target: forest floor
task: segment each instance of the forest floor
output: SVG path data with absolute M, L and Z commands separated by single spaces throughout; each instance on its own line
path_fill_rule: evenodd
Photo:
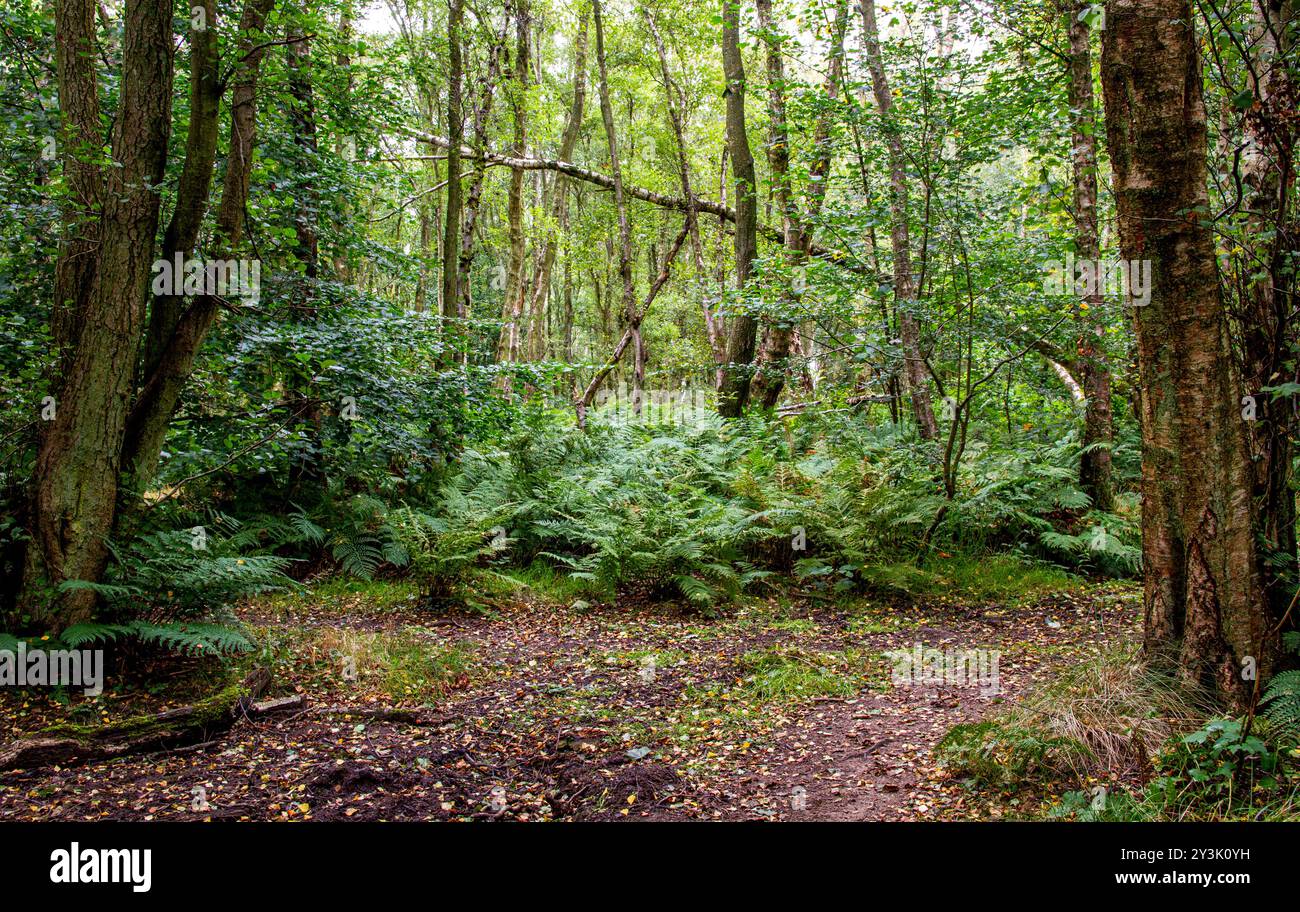
M 749 600 L 713 618 L 647 600 L 565 606 L 519 597 L 483 613 L 435 614 L 414 609 L 415 592 L 403 583 L 330 585 L 300 595 L 257 601 L 240 612 L 266 646 L 253 660 L 272 663 L 277 694 L 305 694 L 303 707 L 240 722 L 200 746 L 84 765 L 0 773 L 0 819 L 359 820 L 485 819 L 792 820 L 860 821 L 978 819 L 1017 814 L 1018 797 L 996 802 L 971 791 L 937 766 L 932 749 L 952 725 L 980 719 L 1046 676 L 1100 648 L 1131 640 L 1138 618 L 1136 589 L 1122 584 L 1090 584 L 997 604 L 942 596 L 898 603 L 781 596 Z M 888 650 L 911 650 L 917 642 L 928 648 L 998 650 L 998 694 L 976 686 L 894 686 Z M 0 706 L 9 735 L 33 731 L 67 708 L 28 694 Z M 96 703 L 95 714 L 107 720 L 138 709 L 140 696 L 109 690 Z

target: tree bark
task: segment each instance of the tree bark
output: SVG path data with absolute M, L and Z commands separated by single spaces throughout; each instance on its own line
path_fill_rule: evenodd
M 271 675 L 265 667 L 257 667 L 243 681 L 199 702 L 166 710 L 149 717 L 134 718 L 122 723 L 83 732 L 70 725 L 58 726 L 39 737 L 21 738 L 0 748 L 0 770 L 32 769 L 55 765 L 66 766 L 163 749 L 173 749 L 203 742 L 228 729 L 244 715 L 257 716 L 280 708 L 283 701 L 270 701 L 261 709 L 253 702 L 270 685 Z
M 341 123 L 348 129 L 352 128 L 354 112 L 355 75 L 352 68 L 351 47 L 354 40 L 354 0 L 345 0 L 340 13 L 339 28 L 340 48 L 335 58 L 335 64 L 338 70 L 345 74 Z M 352 280 L 349 254 L 345 245 L 341 244 L 336 247 L 333 263 L 334 276 L 337 281 L 348 284 Z M 341 200 L 334 215 L 335 224 L 340 227 L 340 234 L 345 233 L 342 229 L 348 224 L 351 207 L 347 200 Z M 355 147 L 355 137 L 340 133 L 336 142 L 336 153 L 343 159 L 349 155 L 349 142 Z
M 1142 435 L 1142 508 L 1145 648 L 1152 659 L 1174 661 L 1184 681 L 1209 688 L 1231 707 L 1239 709 L 1249 704 L 1254 683 L 1242 673 L 1254 659 L 1256 680 L 1269 676 L 1278 653 L 1277 632 L 1270 624 L 1258 571 L 1246 434 L 1230 369 L 1227 330 L 1207 209 L 1206 122 L 1193 13 L 1189 0 L 1110 0 L 1103 34 L 1102 79 L 1122 252 L 1125 259 L 1152 261 L 1152 292 L 1149 304 L 1135 308 Z
M 35 465 L 34 527 L 24 581 L 25 600 L 53 631 L 90 618 L 96 595 L 87 589 L 68 590 L 48 600 L 37 595 L 44 584 L 56 585 L 69 580 L 98 581 L 108 557 L 107 541 L 116 515 L 118 477 L 137 349 L 144 321 L 146 289 L 150 275 L 161 200 L 158 188 L 164 175 L 170 130 L 173 71 L 172 4 L 166 0 L 129 0 L 125 11 L 120 103 L 111 147 L 115 167 L 103 174 L 98 248 L 91 285 L 79 318 L 82 326 L 60 389 L 55 417 L 41 443 Z M 80 73 L 65 74 L 75 81 Z
M 478 221 L 487 165 L 481 154 L 487 147 L 487 134 L 490 116 L 500 75 L 501 60 L 511 19 L 507 13 L 488 55 L 488 62 L 480 84 L 479 99 L 473 114 L 474 149 L 478 154 L 472 159 L 475 163 L 468 184 L 462 222 L 460 257 L 460 271 L 463 276 L 471 275 L 474 253 L 474 237 Z M 472 305 L 471 283 L 465 280 L 461 285 L 461 298 L 458 308 L 458 315 L 463 318 L 470 316 Z
M 76 344 L 97 259 L 101 224 L 95 216 L 99 206 L 102 183 L 98 161 L 103 144 L 96 66 L 99 51 L 95 29 L 95 0 L 63 0 L 55 5 L 57 82 L 62 123 L 58 143 L 67 197 L 62 214 L 62 232 L 59 257 L 56 264 L 51 328 L 53 343 L 58 354 L 51 393 L 57 398 Z
M 1287 362 L 1293 359 L 1294 274 L 1290 262 L 1297 247 L 1296 224 L 1291 208 L 1295 180 L 1294 163 L 1296 89 L 1287 63 L 1294 67 L 1294 10 L 1290 0 L 1254 0 L 1253 58 L 1247 74 L 1253 103 L 1245 113 L 1241 184 L 1245 189 L 1246 220 L 1242 245 L 1248 248 L 1249 278 L 1242 293 L 1243 382 L 1256 407 L 1256 419 L 1249 423 L 1255 498 L 1261 507 L 1260 534 L 1269 553 L 1261 565 L 1274 617 L 1281 624 L 1291 599 L 1288 577 L 1295 572 L 1297 560 L 1295 492 L 1291 489 L 1292 441 L 1297 421 L 1292 397 L 1275 398 L 1263 389 L 1300 376 Z
M 178 252 L 183 260 L 191 257 L 196 247 L 209 200 L 218 144 L 220 104 L 222 93 L 219 69 L 218 22 L 215 0 L 203 0 L 204 28 L 190 30 L 191 106 L 185 158 L 177 191 L 177 201 L 164 236 L 162 258 L 171 261 Z M 184 295 L 166 295 L 152 297 L 141 377 L 146 379 L 156 370 L 184 309 Z

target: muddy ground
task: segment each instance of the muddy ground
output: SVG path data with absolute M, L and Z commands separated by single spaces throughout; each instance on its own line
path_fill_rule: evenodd
M 711 619 L 668 603 L 557 606 L 533 599 L 516 599 L 485 616 L 421 612 L 399 598 L 377 605 L 364 597 L 243 608 L 244 618 L 269 646 L 278 694 L 304 694 L 303 706 L 264 718 L 248 719 L 198 745 L 85 765 L 0 773 L 0 819 L 129 820 L 795 820 L 872 821 L 981 818 L 1001 814 L 936 765 L 932 748 L 952 725 L 982 718 L 1067 662 L 1132 636 L 1137 610 L 1135 593 L 1126 587 L 1091 585 L 1011 607 L 938 599 L 916 603 L 840 602 L 787 596 L 753 600 Z M 959 686 L 891 681 L 896 664 L 885 652 L 926 648 L 998 651 L 997 693 L 977 682 Z M 29 729 L 52 711 L 35 695 L 5 709 L 10 734 Z M 395 655 L 409 673 L 394 675 Z

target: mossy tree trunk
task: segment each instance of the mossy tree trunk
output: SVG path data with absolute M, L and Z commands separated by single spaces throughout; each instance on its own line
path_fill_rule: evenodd
M 1296 428 L 1295 406 L 1292 397 L 1275 398 L 1264 389 L 1296 377 L 1293 342 L 1295 219 L 1292 211 L 1295 182 L 1294 148 L 1297 131 L 1295 108 L 1296 89 L 1290 68 L 1294 66 L 1294 14 L 1290 0 L 1255 0 L 1251 66 L 1246 75 L 1252 103 L 1243 116 L 1244 145 L 1238 185 L 1244 187 L 1248 281 L 1242 292 L 1241 313 L 1244 393 L 1253 397 L 1257 419 L 1250 423 L 1252 460 L 1255 470 L 1255 498 L 1263 507 L 1260 533 L 1269 557 L 1261 563 L 1276 622 L 1282 623 L 1292 598 L 1288 579 L 1296 570 L 1297 553 L 1295 496 L 1292 486 L 1292 441 Z
M 130 0 L 125 8 L 120 99 L 111 145 L 114 167 L 96 175 L 79 175 L 92 182 L 101 206 L 94 235 L 100 239 L 91 264 L 77 269 L 89 283 L 77 321 L 81 327 L 58 386 L 55 417 L 42 439 L 34 470 L 33 527 L 24 582 L 24 602 L 54 630 L 88 619 L 96 598 L 90 590 L 75 588 L 47 600 L 39 590 L 71 580 L 98 581 L 108 557 L 108 538 L 114 526 L 124 437 L 135 372 L 136 355 L 144 323 L 146 293 L 152 265 L 170 128 L 173 70 L 172 3 L 167 0 Z M 59 56 L 61 97 L 71 98 L 95 91 L 95 75 L 70 62 L 72 54 Z M 84 49 L 86 21 L 74 3 L 76 15 L 59 15 L 59 26 L 73 28 L 73 34 L 61 36 L 61 44 Z M 64 249 L 64 257 L 77 254 L 74 244 Z

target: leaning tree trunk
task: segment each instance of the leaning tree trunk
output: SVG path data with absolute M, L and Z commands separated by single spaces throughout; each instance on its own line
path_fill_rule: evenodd
M 146 291 L 151 270 L 170 130 L 173 73 L 172 4 L 166 0 L 130 0 L 125 11 L 120 102 L 112 142 L 113 167 L 103 174 L 97 250 L 92 279 L 79 320 L 83 324 L 60 385 L 55 417 L 43 439 L 36 459 L 32 540 L 24 580 L 24 602 L 54 630 L 89 619 L 96 598 L 92 591 L 81 587 L 57 594 L 52 600 L 40 597 L 41 586 L 69 581 L 98 581 L 108 557 L 108 541 L 116 513 L 118 480 L 137 350 L 144 322 Z M 60 81 L 77 78 L 76 72 L 60 71 Z
M 757 254 L 757 222 L 755 166 L 746 129 L 745 101 L 746 81 L 739 41 L 739 0 L 721 0 L 723 9 L 722 53 L 726 84 L 725 95 L 727 142 L 736 190 L 734 250 L 737 297 L 743 297 Z M 757 321 L 744 307 L 743 302 L 729 321 L 722 380 L 718 392 L 718 413 L 723 417 L 738 417 L 743 413 L 749 397 L 752 364 L 756 348 Z
M 142 492 L 155 473 L 167 431 L 202 344 L 219 311 L 220 302 L 214 294 L 199 295 L 171 326 L 170 332 L 146 374 L 130 412 L 121 465 L 131 472 L 130 490 Z M 240 37 L 235 48 L 239 63 L 232 77 L 230 112 L 231 137 L 212 246 L 218 256 L 232 257 L 241 239 L 252 171 L 252 161 L 255 142 L 257 85 L 260 63 L 267 49 L 260 35 L 275 0 L 247 0 L 240 19 Z
M 1105 331 L 1100 283 L 1095 283 L 1094 288 L 1082 297 L 1079 307 L 1078 359 L 1084 396 L 1084 448 L 1080 464 L 1080 484 L 1098 510 L 1109 510 L 1113 507 L 1112 458 L 1113 424 L 1110 398 L 1111 379 L 1101 346 Z M 1095 111 L 1089 26 L 1079 15 L 1087 7 L 1079 5 L 1069 10 L 1069 105 L 1075 119 L 1072 132 L 1072 165 L 1074 188 L 1076 257 L 1097 265 L 1100 259 L 1097 213 L 1097 174 L 1095 124 Z
M 1245 424 L 1230 369 L 1227 329 L 1207 212 L 1206 119 L 1191 0 L 1110 0 L 1103 39 L 1102 78 L 1122 252 L 1125 259 L 1152 261 L 1152 291 L 1149 304 L 1134 309 L 1143 443 L 1142 466 L 1145 647 L 1152 659 L 1174 661 L 1184 681 L 1211 688 L 1225 703 L 1238 708 L 1248 704 L 1255 681 L 1269 673 L 1278 652 L 1276 629 L 1270 624 L 1257 564 Z
M 203 0 L 203 6 L 195 4 L 193 11 L 203 9 L 203 28 L 192 28 L 189 34 L 191 72 L 190 77 L 191 105 L 184 163 L 179 181 L 172 217 L 165 231 L 161 258 L 172 262 L 178 253 L 186 260 L 193 254 L 199 238 L 207 208 L 215 164 L 219 133 L 219 115 L 222 92 L 216 0 Z M 152 299 L 144 347 L 142 378 L 147 377 L 156 369 L 184 309 L 184 294 L 156 296 Z

